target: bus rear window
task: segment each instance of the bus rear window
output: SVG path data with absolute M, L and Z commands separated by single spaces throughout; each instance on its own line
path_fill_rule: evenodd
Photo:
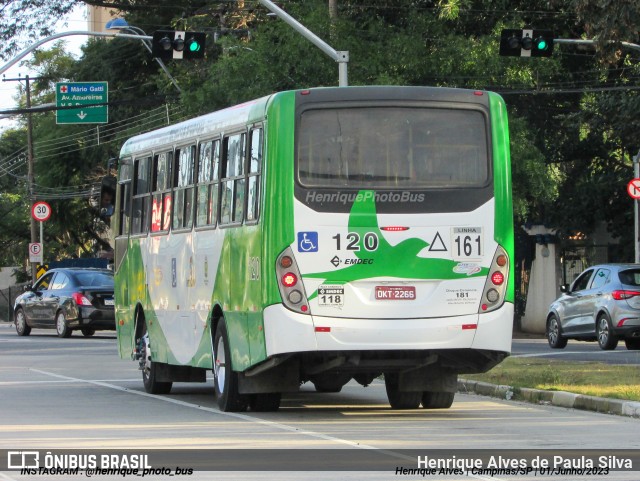
M 477 110 L 433 108 L 393 107 L 368 107 L 364 108 L 312 109 L 303 112 L 300 120 L 297 147 L 298 181 L 305 187 L 397 189 L 428 188 L 455 188 L 480 187 L 487 184 L 489 173 L 487 126 L 483 113 Z

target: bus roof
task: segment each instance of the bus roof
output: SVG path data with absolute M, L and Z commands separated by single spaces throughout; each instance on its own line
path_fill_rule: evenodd
M 179 144 L 195 137 L 202 138 L 222 130 L 226 130 L 264 119 L 267 105 L 273 94 L 261 98 L 213 112 L 156 130 L 138 135 L 129 139 L 123 144 L 120 154 L 121 158 L 140 152 L 147 152 L 168 146 Z
M 135 153 L 145 153 L 191 141 L 195 138 L 202 138 L 265 119 L 268 104 L 278 95 L 291 93 L 293 91 L 284 91 L 233 106 L 156 130 L 135 136 L 126 141 L 122 147 L 120 155 L 122 159 Z M 322 87 L 294 90 L 305 95 L 310 94 L 314 100 L 330 101 L 351 100 L 366 100 L 376 96 L 389 99 L 472 102 L 478 104 L 488 104 L 488 95 L 497 95 L 486 91 L 440 87 L 412 86 L 353 86 L 351 87 Z

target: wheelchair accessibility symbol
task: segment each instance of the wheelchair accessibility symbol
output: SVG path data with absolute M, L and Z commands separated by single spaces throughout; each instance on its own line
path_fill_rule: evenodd
M 298 252 L 318 252 L 318 232 L 298 232 Z

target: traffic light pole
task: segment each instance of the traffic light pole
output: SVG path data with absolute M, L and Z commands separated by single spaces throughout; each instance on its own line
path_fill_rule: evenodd
M 64 32 L 52 35 L 37 42 L 18 53 L 13 59 L 9 61 L 0 68 L 0 74 L 4 73 L 7 70 L 31 52 L 47 42 L 60 38 L 68 36 L 82 35 L 86 36 L 107 37 L 125 38 L 141 40 L 141 41 L 154 39 L 153 37 L 145 35 L 138 35 L 118 33 L 97 32 L 85 31 L 71 31 L 67 32 Z
M 300 23 L 271 1 L 267 0 L 258 0 L 261 4 L 293 28 L 304 37 L 320 49 L 331 58 L 338 63 L 339 71 L 339 87 L 348 86 L 348 80 L 347 67 L 349 60 L 349 51 L 337 51 Z
M 553 42 L 557 44 L 573 44 L 592 45 L 596 44 L 596 40 L 582 39 L 554 39 Z M 625 47 L 635 50 L 640 50 L 640 45 L 624 41 L 619 43 Z

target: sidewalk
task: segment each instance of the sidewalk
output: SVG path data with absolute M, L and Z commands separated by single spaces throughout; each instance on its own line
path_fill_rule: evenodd
M 489 396 L 501 399 L 522 401 L 537 404 L 544 404 L 616 415 L 635 417 L 640 417 L 640 402 L 590 396 L 562 391 L 548 391 L 529 388 L 515 388 L 510 386 L 489 384 L 485 382 L 460 379 L 458 383 L 458 392 Z

